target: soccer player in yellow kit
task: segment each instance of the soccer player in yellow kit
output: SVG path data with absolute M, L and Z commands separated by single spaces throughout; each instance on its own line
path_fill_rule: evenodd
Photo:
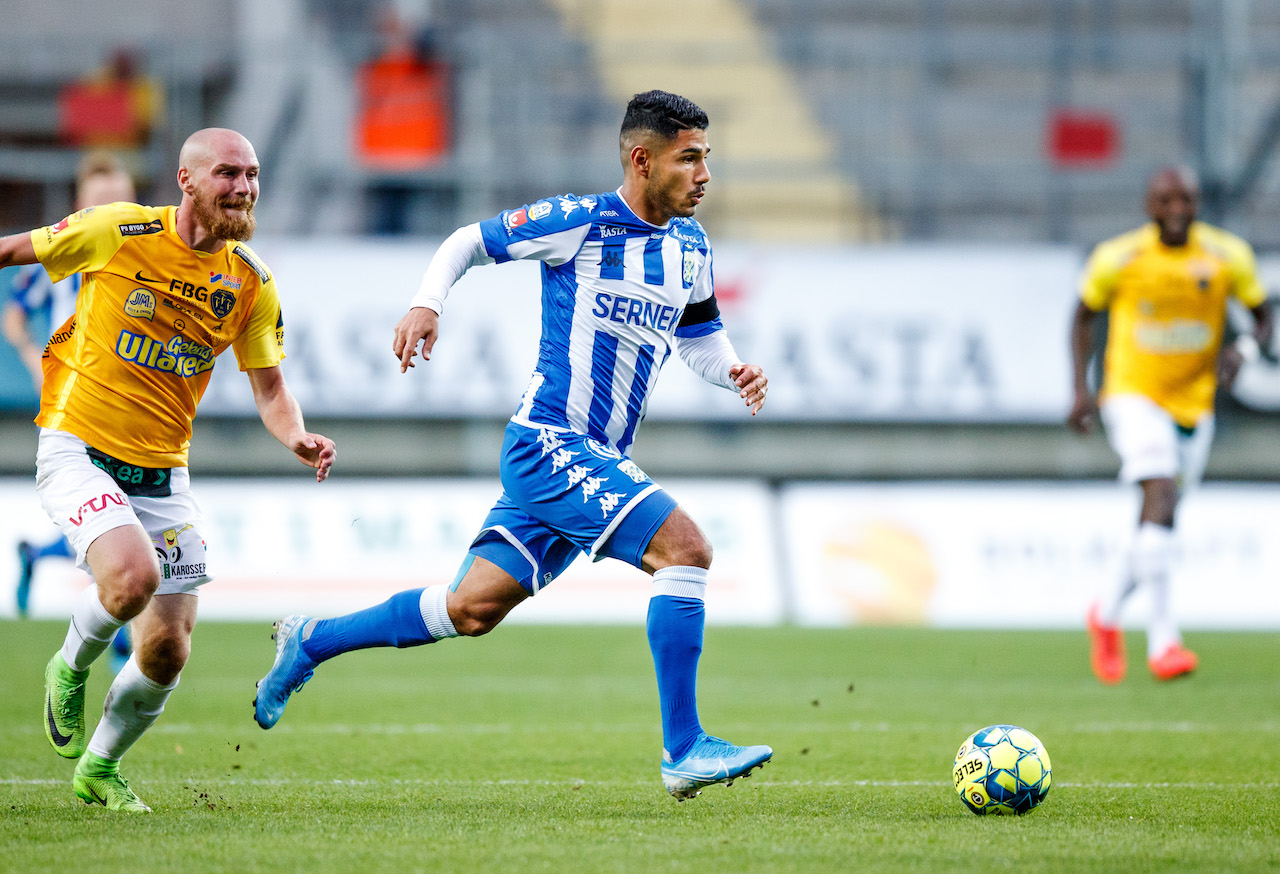
M 1148 666 L 1156 678 L 1167 681 L 1194 671 L 1199 659 L 1184 646 L 1170 606 L 1169 580 L 1175 556 L 1174 521 L 1179 495 L 1199 482 L 1205 468 L 1214 428 L 1213 404 L 1217 384 L 1230 385 L 1245 359 L 1270 344 L 1273 317 L 1256 274 L 1253 251 L 1245 241 L 1223 230 L 1195 220 L 1199 191 L 1193 174 L 1185 168 L 1166 167 L 1150 178 L 1145 201 L 1151 223 L 1102 243 L 1091 254 L 1084 273 L 1070 335 L 1074 376 L 1074 400 L 1067 422 L 1075 431 L 1086 434 L 1099 410 L 1109 441 L 1121 460 L 1120 480 L 1140 484 L 1142 497 L 1138 527 L 1128 551 L 1125 574 L 1091 607 L 1087 620 L 1094 674 L 1105 684 L 1120 683 L 1127 668 L 1120 614 L 1126 598 L 1140 587 L 1149 591 L 1152 606 L 1147 625 Z M 1105 309 L 1110 317 L 1101 391 L 1096 401 L 1087 382 L 1095 316 Z M 1255 330 L 1227 347 L 1222 344 L 1228 299 L 1233 297 L 1253 312 Z
M 84 274 L 74 316 L 54 332 L 45 351 L 36 486 L 45 510 L 70 540 L 80 564 L 96 581 L 75 603 L 65 642 L 46 667 L 45 731 L 50 742 L 62 757 L 78 759 L 72 782 L 77 797 L 115 810 L 149 811 L 119 773 L 120 758 L 159 716 L 189 656 L 199 586 L 207 581 L 204 522 L 190 489 L 187 456 L 197 404 L 207 386 L 216 356 L 230 347 L 248 377 L 264 426 L 324 481 L 336 456 L 332 440 L 306 431 L 301 413 L 282 376 L 283 329 L 274 277 L 244 242 L 254 233 L 259 165 L 251 143 L 234 130 L 206 129 L 193 134 L 181 148 L 177 178 L 183 194 L 179 206 L 153 207 L 121 202 L 82 210 L 54 225 L 0 239 L 0 267 L 41 262 L 54 281 L 73 273 Z M 90 667 L 120 626 L 132 620 L 135 653 L 111 684 L 100 722 L 85 745 L 84 686 Z

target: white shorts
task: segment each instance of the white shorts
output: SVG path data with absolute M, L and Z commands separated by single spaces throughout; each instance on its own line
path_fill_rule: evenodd
M 1128 394 L 1109 397 L 1101 406 L 1100 413 L 1109 442 L 1121 459 L 1120 480 L 1127 483 L 1136 483 L 1151 479 L 1163 478 L 1174 479 L 1184 491 L 1198 485 L 1204 474 L 1214 433 L 1214 417 L 1212 413 L 1203 415 L 1191 433 L 1179 428 L 1169 413 L 1149 398 L 1139 395 Z
M 160 564 L 161 579 L 157 594 L 195 593 L 198 587 L 211 579 L 207 569 L 203 517 L 190 489 L 188 468 L 171 468 L 168 497 L 127 495 L 114 477 L 91 460 L 86 443 L 68 432 L 40 428 L 37 457 L 37 492 L 45 511 L 71 543 L 79 567 L 92 573 L 86 562 L 86 550 L 102 533 L 127 525 L 141 525 L 154 544 Z

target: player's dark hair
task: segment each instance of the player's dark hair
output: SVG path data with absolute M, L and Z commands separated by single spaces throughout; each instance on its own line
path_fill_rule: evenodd
M 637 131 L 651 131 L 667 139 L 675 138 L 681 130 L 690 129 L 705 130 L 709 124 L 709 117 L 700 107 L 686 98 L 662 90 L 653 90 L 634 95 L 629 103 L 622 123 L 620 136 L 625 139 L 629 133 Z

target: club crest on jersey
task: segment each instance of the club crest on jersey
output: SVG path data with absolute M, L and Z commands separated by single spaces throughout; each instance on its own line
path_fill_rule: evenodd
M 528 208 L 528 216 L 530 220 L 536 221 L 547 217 L 552 211 L 553 207 L 551 203 L 547 201 L 539 201 Z
M 216 317 L 222 319 L 226 317 L 234 307 L 236 302 L 236 297 L 231 292 L 221 289 L 211 293 L 209 300 L 210 306 Z
M 135 288 L 124 303 L 124 310 L 126 314 L 134 318 L 142 318 L 150 321 L 154 319 L 156 304 L 156 296 L 151 290 L 144 288 Z
M 687 250 L 683 252 L 683 262 L 682 283 L 685 288 L 692 287 L 695 278 L 696 270 L 696 260 L 694 251 Z
M 239 290 L 242 286 L 243 280 L 239 277 L 233 275 L 210 272 L 209 276 L 210 284 L 215 285 L 220 284 L 234 291 Z
M 1198 289 L 1202 292 L 1207 291 L 1217 270 L 1217 266 L 1214 262 L 1207 259 L 1192 260 L 1188 265 L 1188 269 L 1195 282 Z

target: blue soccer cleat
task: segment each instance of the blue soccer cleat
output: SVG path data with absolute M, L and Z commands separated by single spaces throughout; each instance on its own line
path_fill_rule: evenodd
M 24 618 L 28 615 L 30 595 L 37 549 L 30 543 L 24 540 L 17 543 L 17 553 L 19 561 L 19 576 L 16 589 L 16 605 L 19 618 Z
M 307 656 L 300 646 L 300 633 L 311 617 L 299 615 L 291 615 L 274 624 L 273 638 L 276 642 L 276 659 L 271 669 L 257 684 L 257 692 L 254 703 L 256 721 L 264 729 L 271 729 L 282 716 L 290 696 L 294 692 L 300 690 L 313 675 L 317 663 Z
M 754 769 L 761 767 L 772 758 L 772 747 L 761 745 L 743 747 L 734 745 L 720 738 L 702 734 L 679 761 L 668 762 L 665 750 L 661 771 L 664 785 L 668 792 L 679 801 L 698 796 L 704 787 L 720 783 L 730 786 L 736 779 L 748 777 Z

